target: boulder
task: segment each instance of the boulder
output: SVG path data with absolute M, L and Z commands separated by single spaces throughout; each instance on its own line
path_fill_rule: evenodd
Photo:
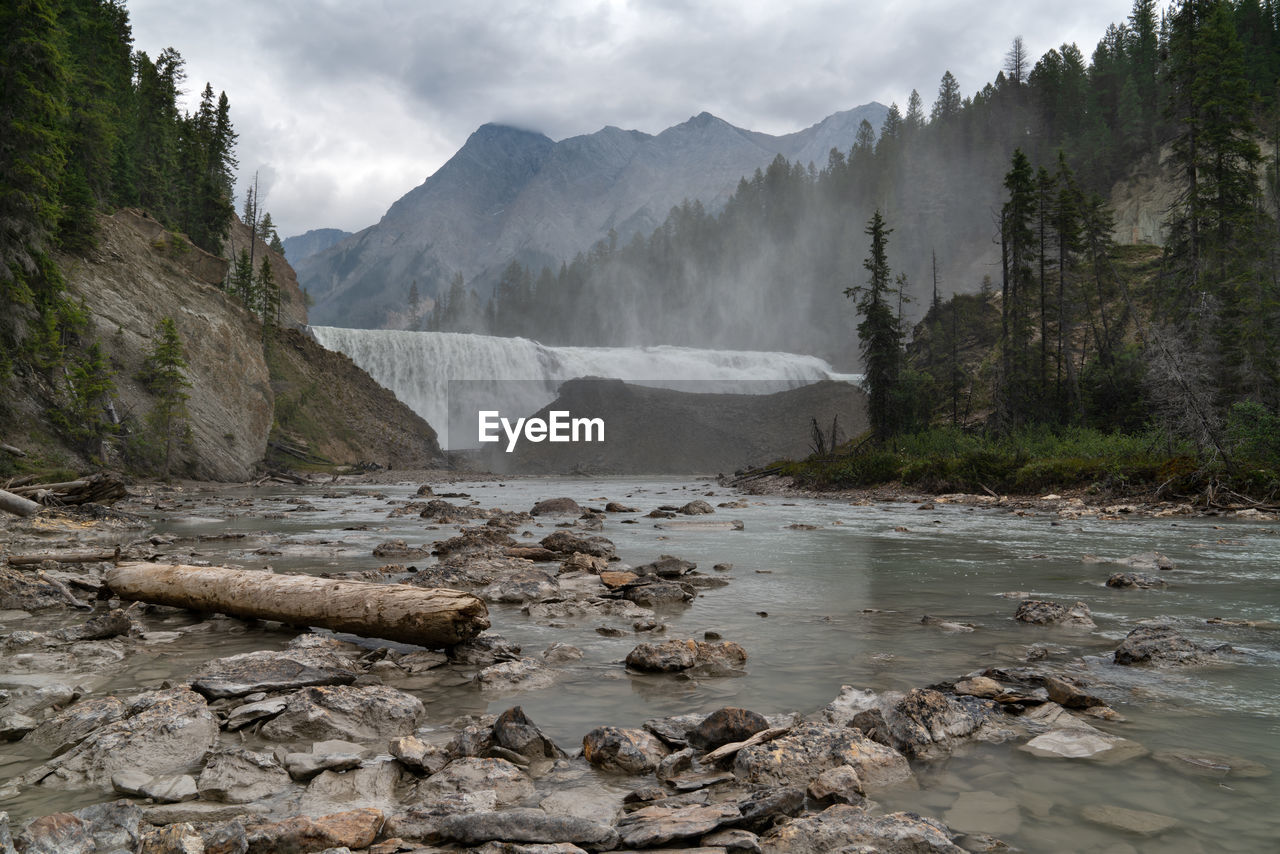
M 715 512 L 713 507 L 706 501 L 699 499 L 695 499 L 680 507 L 676 512 L 686 515 L 702 515 L 711 514 Z
M 1162 589 L 1168 586 L 1166 581 L 1161 577 L 1139 572 L 1119 572 L 1111 575 L 1105 583 L 1107 587 L 1118 588 Z
M 323 771 L 310 781 L 296 809 L 300 814 L 315 817 L 356 808 L 381 810 L 391 812 L 399 808 L 402 797 L 413 779 L 397 761 L 390 759 L 379 759 L 345 772 L 331 770 Z
M 864 789 L 856 769 L 848 765 L 843 765 L 823 771 L 807 786 L 807 794 L 816 801 L 829 804 L 834 803 L 857 804 L 863 801 Z
M 248 803 L 278 794 L 291 786 L 290 775 L 276 760 L 272 755 L 236 747 L 232 747 L 216 753 L 209 759 L 199 777 L 197 788 L 202 799 L 227 803 Z
M 587 846 L 594 850 L 610 850 L 618 845 L 618 834 L 612 827 L 579 817 L 551 815 L 540 809 L 521 808 L 515 809 L 448 816 L 439 823 L 436 834 L 441 840 L 472 846 L 495 840 L 520 843 L 566 843 Z
M 116 697 L 108 696 L 81 700 L 42 722 L 28 733 L 25 738 L 27 743 L 38 745 L 55 754 L 63 753 L 66 749 L 82 740 L 95 730 L 120 720 L 127 714 L 125 704 Z
M 668 751 L 662 743 L 648 732 L 638 729 L 629 729 L 607 726 L 594 729 L 583 737 L 583 757 L 593 765 L 605 770 L 637 775 L 653 772 Z
M 443 769 L 420 783 L 417 788 L 418 798 L 452 794 L 462 794 L 493 790 L 497 805 L 512 805 L 534 795 L 534 785 L 528 775 L 517 766 L 504 759 L 468 757 L 454 760 Z
M 789 733 L 764 744 L 745 747 L 737 753 L 733 767 L 734 773 L 746 782 L 782 786 L 788 785 L 805 787 L 825 771 L 844 765 L 853 766 L 868 792 L 912 779 L 913 774 L 905 756 L 891 748 L 873 741 L 856 729 L 820 723 L 804 723 Z
M 585 511 L 575 500 L 566 497 L 542 499 L 536 503 L 530 511 L 531 516 L 549 515 L 556 516 L 581 516 Z
M 1115 764 L 1147 754 L 1146 748 L 1136 742 L 1103 732 L 1081 721 L 1069 719 L 1065 725 L 1037 736 L 1023 745 L 1021 749 L 1038 757 L 1049 758 L 1085 759 L 1108 764 Z
M 391 739 L 389 743 L 389 753 L 411 771 L 428 775 L 440 772 L 448 763 L 449 759 L 445 752 L 435 745 L 424 742 L 415 735 L 411 735 Z
M 668 555 L 663 554 L 655 561 L 635 567 L 633 571 L 637 576 L 656 576 L 667 579 L 679 578 L 696 569 L 698 564 Z
M 541 546 L 555 553 L 567 555 L 578 553 L 601 558 L 610 559 L 616 556 L 616 551 L 613 543 L 607 539 L 600 536 L 580 537 L 564 531 L 557 531 L 543 538 L 540 542 Z
M 1022 622 L 1039 625 L 1061 625 L 1084 628 L 1096 628 L 1089 607 L 1084 603 L 1078 601 L 1069 606 L 1043 600 L 1028 599 L 1020 603 L 1013 618 Z
M 494 740 L 499 746 L 531 759 L 541 758 L 550 759 L 564 758 L 565 754 L 526 716 L 520 706 L 514 706 L 499 715 L 493 726 Z
M 1128 634 L 1114 653 L 1115 663 L 1121 665 L 1135 665 L 1170 666 L 1203 663 L 1215 652 L 1230 651 L 1230 646 L 1209 648 L 1198 645 L 1168 625 L 1139 625 Z
M 555 577 L 544 571 L 530 567 L 517 571 L 494 582 L 480 591 L 479 596 L 489 602 L 516 603 L 536 602 L 559 597 L 561 593 L 560 586 Z
M 838 804 L 815 815 L 807 815 L 775 828 L 761 839 L 762 851 L 792 854 L 826 854 L 837 851 L 873 851 L 891 854 L 963 854 L 964 850 L 953 842 L 950 830 L 938 820 L 906 812 L 898 812 L 885 815 L 872 815 L 860 807 Z
M 492 665 L 483 669 L 476 674 L 474 681 L 483 690 L 503 693 L 520 691 L 539 690 L 550 686 L 557 680 L 556 672 L 546 667 L 534 658 L 522 658 L 514 661 L 506 661 Z
M 644 807 L 620 818 L 616 826 L 622 845 L 632 848 L 651 848 L 661 845 L 700 837 L 724 825 L 733 823 L 741 819 L 741 814 L 737 807 L 731 804 L 664 806 L 657 805 Z
M 363 742 L 384 741 L 392 737 L 411 734 L 426 714 L 422 702 L 410 694 L 384 686 L 353 687 L 348 685 L 303 688 L 290 696 L 284 710 L 260 729 L 263 737 L 277 741 L 314 741 L 332 739 Z
M 348 685 L 355 681 L 362 671 L 357 664 L 325 648 L 249 652 L 210 661 L 198 668 L 192 680 L 192 687 L 207 697 L 218 698 L 242 696 L 261 691 L 283 691 L 317 685 Z
M 954 742 L 971 736 L 984 725 L 1001 715 L 993 701 L 972 696 L 951 696 L 932 689 L 912 689 L 895 702 L 887 703 L 880 709 L 889 743 L 898 750 L 911 757 L 922 757 L 949 750 Z
M 184 687 L 144 693 L 124 700 L 124 716 L 92 731 L 74 746 L 27 776 L 39 780 L 41 785 L 57 788 L 95 789 L 112 792 L 111 777 L 118 771 L 139 767 L 157 775 L 182 773 L 202 760 L 217 739 L 218 727 L 202 696 Z
M 712 750 L 725 744 L 744 741 L 756 733 L 769 728 L 769 722 L 764 716 L 752 711 L 738 708 L 726 707 L 713 712 L 687 733 L 687 739 L 690 744 L 703 750 Z
M 365 849 L 375 842 L 385 822 L 383 813 L 378 809 L 364 808 L 327 815 L 317 818 L 298 816 L 279 822 L 255 826 L 247 832 L 248 854 L 279 854 L 283 852 L 320 852 L 330 848 Z
M 1118 830 L 1143 836 L 1153 836 L 1164 832 L 1177 826 L 1179 822 L 1172 817 L 1150 812 L 1130 809 L 1108 804 L 1102 805 L 1090 805 L 1083 808 L 1081 812 L 1082 817 L 1091 822 L 1114 830 Z
M 719 676 L 740 675 L 748 655 L 740 645 L 730 642 L 707 642 L 687 639 L 683 640 L 671 640 L 656 644 L 644 643 L 637 645 L 627 656 L 626 663 L 629 668 L 641 672 L 658 673 L 687 672 L 691 675 L 704 676 Z
M 145 833 L 140 840 L 136 854 L 205 854 L 205 847 L 203 838 L 190 823 L 183 822 L 168 825 Z
M 623 598 L 643 607 L 649 608 L 682 604 L 695 598 L 696 592 L 691 587 L 668 581 L 656 581 L 631 585 L 623 588 Z

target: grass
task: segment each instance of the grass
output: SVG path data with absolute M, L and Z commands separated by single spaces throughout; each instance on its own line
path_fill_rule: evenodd
M 1190 446 L 1170 445 L 1162 433 L 1108 433 L 1086 428 L 1035 428 L 1000 437 L 940 427 L 897 438 L 886 444 L 852 443 L 836 456 L 781 464 L 781 472 L 803 484 L 823 488 L 864 487 L 896 482 L 931 492 L 979 492 L 989 490 L 1003 493 L 1034 494 L 1055 490 L 1087 488 L 1110 492 L 1148 491 L 1172 481 L 1174 486 L 1188 486 L 1201 469 Z

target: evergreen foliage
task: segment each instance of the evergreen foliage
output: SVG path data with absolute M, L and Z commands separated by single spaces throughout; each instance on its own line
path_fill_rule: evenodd
M 191 384 L 185 373 L 187 365 L 184 347 L 173 319 L 166 316 L 157 325 L 154 340 L 138 379 L 154 397 L 154 403 L 146 418 L 146 454 L 161 477 L 168 478 L 172 470 L 176 455 L 190 437 L 189 418 L 186 405 L 189 396 L 186 390 Z

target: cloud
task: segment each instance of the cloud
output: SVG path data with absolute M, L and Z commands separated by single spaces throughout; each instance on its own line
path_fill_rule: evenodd
M 951 69 L 968 95 L 996 76 L 1013 36 L 1023 35 L 1032 59 L 1065 41 L 1077 41 L 1087 57 L 1110 21 L 1123 19 L 1129 9 L 1110 0 L 1083 0 L 1047 15 L 1041 5 L 1010 1 L 897 0 L 874 5 L 835 0 L 805 0 L 784 4 L 754 0 L 539 0 L 388 0 L 354 3 L 331 0 L 226 0 L 215 9 L 174 0 L 130 0 L 136 47 L 152 54 L 171 44 L 185 56 L 193 99 L 206 79 L 229 94 L 242 176 L 269 168 L 275 173 L 265 203 L 284 236 L 323 226 L 357 230 L 377 221 L 391 203 L 439 168 L 480 124 L 495 120 L 534 129 L 558 139 L 613 125 L 655 133 L 705 109 L 740 127 L 785 134 L 870 100 L 904 105 L 912 87 L 931 105 L 942 73 Z

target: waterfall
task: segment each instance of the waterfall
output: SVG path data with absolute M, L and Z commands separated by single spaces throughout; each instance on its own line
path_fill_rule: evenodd
M 468 412 L 473 421 L 477 408 L 495 408 L 517 416 L 531 414 L 554 400 L 559 383 L 578 377 L 613 378 L 644 385 L 703 392 L 742 393 L 769 393 L 828 379 L 858 382 L 860 376 L 836 373 L 826 361 L 812 356 L 775 352 L 713 350 L 671 346 L 635 347 L 550 347 L 528 339 L 457 333 L 310 327 L 310 331 L 322 346 L 345 354 L 437 430 L 443 447 L 467 447 L 468 441 L 449 442 L 449 423 Z

